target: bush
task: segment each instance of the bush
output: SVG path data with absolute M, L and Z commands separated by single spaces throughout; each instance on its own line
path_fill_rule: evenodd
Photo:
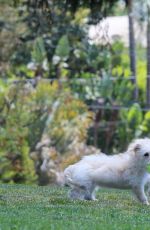
M 49 147 L 53 147 L 57 153 L 57 156 L 64 154 L 69 151 L 70 145 L 74 142 L 84 143 L 87 136 L 87 130 L 92 120 L 92 113 L 88 112 L 86 105 L 78 99 L 73 96 L 68 88 L 63 91 L 61 91 L 59 84 L 55 82 L 51 84 L 44 81 L 39 81 L 35 89 L 31 84 L 24 84 L 23 82 L 13 83 L 9 85 L 1 82 L 0 105 L 1 112 L 0 119 L 1 126 L 0 131 L 0 159 L 1 163 L 0 180 L 4 182 L 9 182 L 32 183 L 37 179 L 37 174 L 40 175 L 40 166 L 35 169 L 34 164 L 37 166 L 38 162 L 37 161 L 43 157 L 37 155 L 35 162 L 30 158 L 30 152 L 33 152 L 36 148 L 37 144 L 41 141 L 42 137 L 46 134 L 50 142 Z

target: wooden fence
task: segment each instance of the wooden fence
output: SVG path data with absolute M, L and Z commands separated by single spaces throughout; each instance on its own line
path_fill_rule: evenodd
M 105 100 L 99 100 L 99 98 L 98 97 L 93 100 L 88 101 L 87 104 L 89 108 L 89 110 L 93 111 L 95 114 L 95 118 L 93 128 L 93 143 L 90 143 L 95 145 L 96 147 L 98 144 L 98 133 L 99 129 L 103 130 L 103 131 L 108 134 L 106 135 L 108 140 L 106 140 L 106 150 L 107 152 L 107 147 L 109 144 L 109 142 L 113 135 L 114 130 L 117 129 L 117 126 L 122 124 L 123 121 L 118 120 L 119 112 L 122 110 L 129 110 L 132 106 L 134 103 L 138 103 L 140 107 L 140 110 L 144 113 L 145 113 L 150 110 L 150 105 L 147 100 L 146 89 L 143 93 L 145 94 L 145 100 L 144 107 L 141 103 L 136 96 L 134 91 L 137 90 L 134 86 L 133 91 L 131 95 L 131 100 L 127 103 L 126 104 L 120 103 L 121 104 L 106 103 Z M 96 85 L 99 80 L 100 83 L 101 79 L 102 78 L 96 78 L 82 79 L 77 78 L 77 79 L 42 79 L 50 84 L 51 84 L 55 81 L 58 81 L 60 85 L 60 90 L 63 90 L 63 86 L 69 85 L 73 92 L 74 93 L 78 92 L 78 94 L 82 99 L 82 94 L 84 91 L 84 87 L 91 86 L 91 90 L 93 86 L 95 88 L 94 81 Z M 37 78 L 36 79 L 12 80 L 14 81 L 8 80 L 13 84 L 17 84 L 21 82 L 26 83 L 24 84 L 29 83 L 34 87 L 36 87 L 37 83 L 37 82 L 41 79 Z M 131 86 L 133 83 L 133 77 L 130 77 L 125 79 L 126 78 L 119 79 L 122 83 L 122 81 L 131 82 Z M 113 77 L 108 78 L 114 85 L 117 84 L 118 79 Z M 108 120 L 107 118 L 105 123 L 101 122 L 105 117 L 106 113 L 109 118 Z M 128 91 L 128 87 L 126 93 L 130 93 Z

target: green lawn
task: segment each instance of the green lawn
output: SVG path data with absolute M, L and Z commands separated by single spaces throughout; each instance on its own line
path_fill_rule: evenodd
M 9 229 L 14 230 L 36 230 L 40 229 L 45 230 L 57 229 L 64 230 L 82 229 L 97 230 L 95 229 L 104 230 L 134 230 L 150 230 L 150 207 L 148 207 L 138 203 L 131 194 L 130 192 L 117 190 L 105 190 L 99 191 L 97 195 L 98 201 L 70 201 L 67 197 L 67 189 L 56 187 L 43 187 L 19 185 L 6 185 L 0 184 L 0 230 L 5 230 Z

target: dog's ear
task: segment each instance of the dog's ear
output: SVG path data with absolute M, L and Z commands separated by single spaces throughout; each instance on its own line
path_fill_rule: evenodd
M 135 153 L 141 149 L 141 144 L 138 143 L 140 142 L 135 141 L 131 143 L 128 148 L 128 151 L 131 152 Z
M 141 149 L 141 145 L 140 144 L 136 144 L 133 149 L 135 152 L 139 151 Z

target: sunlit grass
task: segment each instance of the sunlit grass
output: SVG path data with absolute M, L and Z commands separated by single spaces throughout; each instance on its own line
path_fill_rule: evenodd
M 142 230 L 148 230 L 150 226 L 150 207 L 145 206 L 137 202 L 130 192 L 117 190 L 105 190 L 99 191 L 97 195 L 98 201 L 72 201 L 67 198 L 67 189 L 58 187 L 42 187 L 34 186 L 12 185 L 0 185 L 0 230 L 10 229 L 21 230 L 36 230 L 40 229 L 45 230 L 58 229 L 62 230 L 67 229 L 86 229 L 93 230 L 97 229 L 104 230 L 125 230 L 129 229 Z

